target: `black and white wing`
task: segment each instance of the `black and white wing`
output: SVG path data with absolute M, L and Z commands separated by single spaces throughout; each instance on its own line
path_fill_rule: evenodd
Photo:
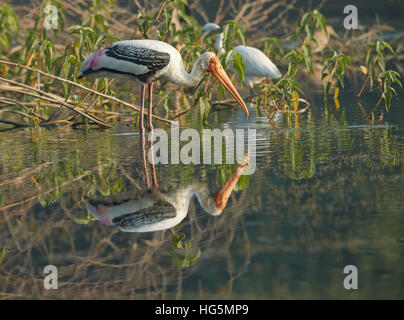
M 148 191 L 144 193 L 137 193 L 130 197 L 125 194 L 110 196 L 102 196 L 94 197 L 85 201 L 88 209 L 92 214 L 96 218 L 105 224 L 118 226 L 124 231 L 132 231 L 138 229 L 147 229 L 162 223 L 177 216 L 177 212 L 174 205 L 162 198 L 158 192 Z
M 120 227 L 123 231 L 127 230 L 131 230 L 135 228 L 144 227 L 155 225 L 169 219 L 175 218 L 177 214 L 175 209 L 173 205 L 163 200 L 157 200 L 149 207 L 145 208 L 113 218 L 112 220 L 113 224 Z
M 121 44 L 117 43 L 105 49 L 105 55 L 111 59 L 111 63 L 110 67 L 106 66 L 102 70 L 112 72 L 126 74 L 135 76 L 136 78 L 145 83 L 150 81 L 155 75 L 159 71 L 166 67 L 170 61 L 170 54 L 149 48 L 137 47 L 131 45 Z

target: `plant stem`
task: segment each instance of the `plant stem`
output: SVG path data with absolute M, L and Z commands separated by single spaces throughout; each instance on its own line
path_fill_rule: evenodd
M 362 93 L 364 89 L 366 84 L 370 77 L 370 73 L 368 71 L 367 76 L 364 82 L 363 83 L 361 88 L 359 92 L 356 96 L 356 100 L 358 100 Z
M 369 119 L 370 115 L 374 113 L 380 104 L 383 98 L 383 95 L 381 95 L 377 103 L 373 109 L 372 108 L 371 112 L 369 112 L 366 118 Z
M 19 64 L 3 60 L 0 60 L 0 63 L 13 66 L 18 67 L 29 70 L 30 71 L 36 72 L 49 77 L 63 82 L 68 83 L 74 86 L 97 95 L 108 99 L 124 105 L 130 108 L 139 112 L 140 112 L 140 108 L 136 106 L 119 99 L 115 97 L 105 94 L 99 92 L 86 87 L 73 81 L 72 81 L 59 77 L 53 75 L 40 70 Z M 151 116 L 157 120 L 168 123 L 171 123 L 172 121 L 154 115 Z M 146 109 L 145 111 L 145 115 L 147 115 L 148 111 Z

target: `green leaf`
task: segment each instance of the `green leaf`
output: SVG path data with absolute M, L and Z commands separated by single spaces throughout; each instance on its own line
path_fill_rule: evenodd
M 380 67 L 383 72 L 386 70 L 384 59 L 378 59 L 378 63 Z
M 352 65 L 352 62 L 350 58 L 344 54 L 341 53 L 340 56 L 345 62 L 346 63 L 350 65 Z
M 397 84 L 402 88 L 403 86 L 400 80 L 396 78 L 392 81 Z
M 376 51 L 381 54 L 383 49 L 382 43 L 379 41 L 377 41 L 376 44 Z
M 290 60 L 292 56 L 295 56 L 296 55 L 296 51 L 294 50 L 293 50 L 289 52 L 281 59 L 281 64 L 284 61 Z
M 229 24 L 227 24 L 224 29 L 223 34 L 223 45 L 226 51 L 228 51 L 229 44 L 230 40 L 229 38 L 230 28 L 231 28 Z
M 227 68 L 229 64 L 232 60 L 234 57 L 234 52 L 236 52 L 232 49 L 228 51 L 227 51 L 226 55 L 224 59 L 224 64 L 225 68 Z
M 366 60 L 366 65 L 368 68 L 372 59 L 371 50 L 369 50 L 367 51 Z
M 342 74 L 338 73 L 337 72 L 337 76 L 342 87 L 343 89 L 344 87 L 344 78 Z
M 314 71 L 312 66 L 311 53 L 310 47 L 308 45 L 306 46 L 305 46 L 303 54 L 304 56 L 304 61 L 307 68 L 310 72 L 313 76 L 314 75 Z
M 75 64 L 77 62 L 77 58 L 73 55 L 70 55 L 69 58 L 69 63 L 71 64 Z
M 4 247 L 0 253 L 0 264 L 1 264 L 4 258 L 6 252 L 6 248 Z
M 7 42 L 5 38 L 4 40 L 1 36 L 0 38 L 0 46 L 2 46 L 7 52 L 9 49 L 9 45 L 10 45 L 8 41 Z
M 197 255 L 192 256 L 190 260 L 190 265 L 194 264 L 200 257 L 201 255 L 201 251 L 198 247 L 198 250 L 196 254 Z
M 203 122 L 207 120 L 208 119 L 212 109 L 212 104 L 211 99 L 203 96 L 199 98 L 199 105 L 201 118 Z
M 390 109 L 391 102 L 392 96 L 392 94 L 389 88 L 388 90 L 387 90 L 383 93 L 383 97 L 385 101 L 385 105 L 386 111 L 388 111 L 389 113 Z
M 391 52 L 393 55 L 395 53 L 393 49 L 390 45 L 390 44 L 384 41 L 383 42 L 384 47 L 388 48 Z
M 312 13 L 308 12 L 304 14 L 299 24 L 299 28 L 304 28 L 306 25 L 308 21 L 311 16 L 311 14 Z
M 243 60 L 242 56 L 238 53 L 234 51 L 234 58 L 232 64 L 233 67 L 236 71 L 239 78 L 240 83 L 242 83 L 244 79 L 245 69 L 244 61 Z
M 324 96 L 327 97 L 328 97 L 330 88 L 331 86 L 331 82 L 326 82 L 324 85 Z
M 374 89 L 374 83 L 376 79 L 376 73 L 374 67 L 371 67 L 370 70 L 370 81 L 371 91 L 375 90 Z
M 222 98 L 224 95 L 224 89 L 223 87 L 219 82 L 218 87 L 218 101 L 220 102 Z
M 246 37 L 244 33 L 241 28 L 238 28 L 237 31 L 237 36 L 241 39 L 244 46 L 246 45 Z

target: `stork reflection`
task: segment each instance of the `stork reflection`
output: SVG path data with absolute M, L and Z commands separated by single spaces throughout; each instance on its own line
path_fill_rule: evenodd
M 165 193 L 160 192 L 156 178 L 155 167 L 151 163 L 152 179 L 153 186 L 151 188 L 146 161 L 145 140 L 143 135 L 141 149 L 143 162 L 148 190 L 145 192 L 138 192 L 129 198 L 121 195 L 108 197 L 100 197 L 86 200 L 86 206 L 93 216 L 105 225 L 111 225 L 119 227 L 121 231 L 130 232 L 150 232 L 168 229 L 177 225 L 185 218 L 188 213 L 189 205 L 192 198 L 196 197 L 204 211 L 212 215 L 219 215 L 223 211 L 227 204 L 228 200 L 242 173 L 248 162 L 248 157 L 246 157 L 243 163 L 239 165 L 230 177 L 215 195 L 212 194 L 206 185 L 198 182 L 194 182 L 184 185 L 173 191 Z M 153 145 L 151 141 L 149 147 L 153 149 Z

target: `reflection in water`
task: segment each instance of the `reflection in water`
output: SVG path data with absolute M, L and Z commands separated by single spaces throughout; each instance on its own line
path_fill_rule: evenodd
M 264 117 L 257 117 L 252 107 L 250 119 L 232 109 L 213 112 L 207 127 L 236 129 L 249 127 L 257 129 L 256 170 L 254 175 L 237 177 L 238 168 L 233 165 L 160 165 L 148 168 L 149 178 L 143 165 L 140 137 L 129 128 L 84 131 L 64 129 L 17 130 L 0 134 L 0 254 L 6 252 L 0 264 L 0 298 L 150 299 L 235 298 L 281 299 L 300 298 L 403 298 L 404 260 L 404 114 L 402 108 L 393 108 L 378 125 L 368 125 L 354 102 L 354 95 L 340 95 L 340 107 L 324 105 L 321 87 L 309 111 L 296 117 L 284 112 L 278 121 L 278 129 L 273 129 Z M 196 194 L 191 198 L 185 218 L 171 229 L 154 232 L 121 232 L 118 227 L 108 227 L 96 220 L 87 208 L 86 202 L 102 200 L 106 206 L 121 201 L 155 197 L 170 209 L 175 206 L 162 198 L 197 187 L 206 191 L 208 202 L 216 204 L 217 190 L 228 190 L 231 194 L 222 214 L 215 216 L 205 212 Z M 349 264 L 357 265 L 359 272 L 359 290 L 347 292 L 342 285 L 344 267 Z M 43 290 L 43 267 L 49 264 L 58 266 L 60 278 L 58 290 Z M 191 119 L 184 124 L 201 130 L 200 121 Z
M 154 165 L 152 164 L 153 187 L 146 192 L 142 193 L 138 192 L 130 198 L 121 195 L 110 197 L 94 198 L 86 201 L 86 206 L 95 218 L 99 220 L 106 225 L 111 225 L 118 226 L 122 231 L 131 232 L 148 232 L 162 230 L 171 228 L 179 224 L 187 215 L 191 198 L 195 195 L 204 210 L 208 213 L 215 216 L 220 214 L 226 206 L 231 193 L 238 181 L 249 159 L 245 159 L 244 163 L 240 165 L 225 183 L 215 196 L 212 196 L 206 185 L 195 182 L 180 186 L 177 190 L 165 194 L 159 191 Z M 149 180 L 144 145 L 144 136 L 142 136 L 141 150 L 144 168 L 146 176 L 146 180 L 149 188 Z M 154 143 L 150 140 L 150 149 Z

